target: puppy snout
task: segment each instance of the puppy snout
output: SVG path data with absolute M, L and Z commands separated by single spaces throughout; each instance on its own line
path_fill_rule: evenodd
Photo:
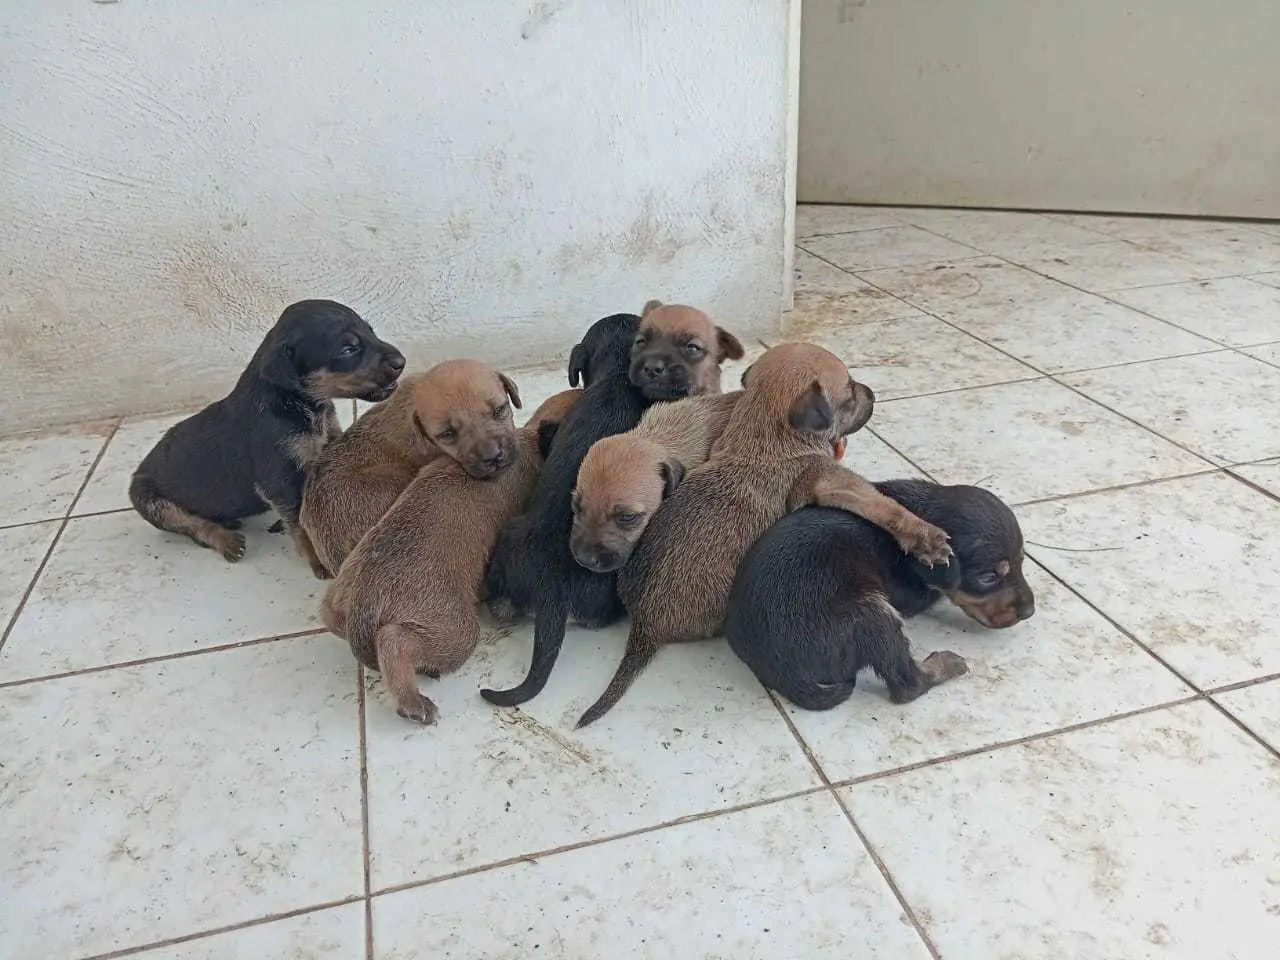
M 392 347 L 388 347 L 384 357 L 384 361 L 387 367 L 398 374 L 406 367 L 406 358 L 399 351 Z
M 488 468 L 495 469 L 505 466 L 509 460 L 507 450 L 496 441 L 491 441 L 482 447 L 480 454 L 481 463 Z
M 668 366 L 665 360 L 660 357 L 650 358 L 645 360 L 642 367 L 644 374 L 650 379 L 656 379 L 662 376 L 666 373 Z
M 1026 595 L 1019 597 L 1015 607 L 1015 611 L 1019 620 L 1026 620 L 1035 614 L 1035 603 L 1034 598 L 1029 592 Z

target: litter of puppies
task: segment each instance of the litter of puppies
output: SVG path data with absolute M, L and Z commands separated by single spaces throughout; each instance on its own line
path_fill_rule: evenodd
M 722 363 L 745 356 L 740 340 L 694 307 L 649 301 L 640 313 L 608 315 L 592 324 L 568 356 L 567 389 L 543 401 L 525 427 L 515 428 L 512 410 L 523 406 L 518 382 L 476 360 L 451 360 L 404 377 L 405 357 L 352 310 L 332 301 L 310 300 L 285 308 L 229 395 L 171 428 L 142 461 L 130 482 L 130 501 L 146 522 L 238 561 L 248 550 L 239 521 L 272 509 L 317 578 L 334 578 L 322 601 L 321 619 L 367 669 L 380 672 L 397 714 L 419 724 L 435 723 L 441 711 L 417 686 L 465 664 L 481 639 L 480 604 L 501 624 L 533 616 L 533 650 L 526 676 L 512 688 L 479 691 L 496 707 L 513 707 L 539 695 L 554 670 L 569 621 L 594 629 L 631 617 L 626 650 L 611 682 L 577 722 L 580 728 L 605 716 L 664 645 L 723 636 L 764 686 L 804 709 L 831 709 L 850 697 L 859 671 L 870 668 L 885 681 L 891 701 L 903 704 L 968 670 L 965 660 L 947 650 L 914 660 L 903 623 L 944 596 L 982 626 L 1004 629 L 1033 615 L 1036 603 L 1022 574 L 1023 540 L 1012 510 L 984 489 L 908 480 L 870 482 L 840 464 L 847 438 L 873 418 L 876 397 L 835 355 L 816 345 L 785 342 L 767 348 L 742 376 L 741 390 L 721 393 Z M 376 404 L 343 434 L 332 403 L 344 397 Z

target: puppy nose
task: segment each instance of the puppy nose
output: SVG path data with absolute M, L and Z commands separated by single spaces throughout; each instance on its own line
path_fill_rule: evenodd
M 618 557 L 615 552 L 607 550 L 602 550 L 597 553 L 594 559 L 597 570 L 612 570 L 617 564 Z
M 403 370 L 406 365 L 406 360 L 404 356 L 397 351 L 393 351 L 387 356 L 386 363 L 391 369 L 397 372 Z
M 486 466 L 492 468 L 504 466 L 506 462 L 506 453 L 498 444 L 492 443 L 482 451 L 482 463 Z
M 661 359 L 645 360 L 643 370 L 646 375 L 651 378 L 655 378 L 662 375 L 665 371 L 667 367 L 666 363 Z
M 1033 597 L 1027 597 L 1019 600 L 1016 609 L 1017 616 L 1021 621 L 1029 618 L 1035 613 L 1035 603 Z

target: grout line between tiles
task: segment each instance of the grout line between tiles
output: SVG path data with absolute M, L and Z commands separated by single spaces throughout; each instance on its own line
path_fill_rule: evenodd
M 133 956 L 146 951 L 188 943 L 231 932 L 263 925 L 282 920 L 290 919 L 358 902 L 362 898 L 354 896 L 320 904 L 265 916 L 242 922 L 222 926 L 180 936 L 101 953 L 81 958 L 81 960 L 115 960 L 119 958 Z
M 20 597 L 0 636 L 0 653 L 2 653 L 27 603 L 70 521 L 75 507 L 88 485 L 97 467 L 102 460 L 111 441 L 120 427 L 121 420 L 117 418 L 112 423 L 104 438 L 103 442 L 69 504 L 48 546 Z
M 1210 695 L 1215 695 L 1232 692 L 1250 687 L 1256 685 L 1273 681 L 1280 680 L 1280 673 L 1274 673 L 1268 675 L 1218 686 L 1205 691 Z
M 721 809 L 688 815 L 670 820 L 609 835 L 565 844 L 543 850 L 511 857 L 438 876 L 391 885 L 371 892 L 371 897 L 375 898 L 438 884 L 452 880 L 484 873 L 522 863 L 535 864 L 540 860 L 560 854 L 656 832 L 672 827 L 709 820 L 816 794 L 828 790 L 822 784 L 777 796 L 751 801 Z
M 368 765 L 366 709 L 367 698 L 364 666 L 357 663 L 358 744 L 362 834 L 363 894 L 365 929 L 365 960 L 374 960 L 374 938 L 371 896 L 371 854 L 368 791 Z
M 1156 485 L 1176 481 L 1207 477 L 1226 472 L 1225 468 L 1214 468 L 1128 482 L 1085 490 L 1009 503 L 1012 508 L 1017 508 L 1076 499 L 1100 493 L 1105 493 Z
M 254 638 L 201 648 L 158 655 L 40 676 L 0 682 L 0 690 L 10 688 L 133 667 L 142 666 L 233 650 L 269 643 L 325 634 L 328 628 L 321 627 L 263 637 Z
M 869 433 L 886 446 L 902 459 L 909 464 L 923 476 L 931 482 L 937 482 L 933 475 L 905 453 L 895 446 L 869 426 L 865 427 Z
M 1280 761 L 1280 748 L 1271 744 L 1260 734 L 1254 730 L 1242 719 L 1230 711 L 1212 696 L 1205 697 L 1208 703 L 1224 717 L 1243 732 L 1251 739 L 1255 741 L 1276 759 Z
M 893 768 L 850 777 L 833 783 L 833 787 L 837 789 L 858 785 L 960 760 L 966 759 L 1103 725 L 1208 699 L 1206 694 L 1197 693 L 1183 697 L 1116 714 L 1104 716 L 1054 729 L 968 749 L 944 756 L 931 758 Z

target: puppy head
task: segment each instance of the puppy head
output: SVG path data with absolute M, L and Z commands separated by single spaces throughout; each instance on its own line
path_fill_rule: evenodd
M 743 374 L 742 385 L 747 394 L 755 397 L 767 415 L 776 418 L 785 429 L 812 441 L 815 447 L 830 449 L 836 447 L 840 439 L 861 429 L 872 416 L 875 398 L 870 388 L 853 380 L 843 362 L 824 348 L 805 343 L 785 343 L 770 348 Z
M 575 488 L 571 495 L 573 522 L 570 538 L 570 550 L 580 565 L 593 572 L 604 573 L 621 568 L 628 560 L 654 513 L 683 479 L 684 469 L 660 444 L 631 434 L 620 434 L 601 439 L 590 448 L 580 467 Z
M 965 485 L 936 485 L 921 481 L 893 481 L 885 485 L 885 492 L 901 501 L 923 518 L 948 532 L 955 555 L 948 565 L 929 568 L 912 558 L 908 561 L 923 581 L 942 592 L 968 616 L 988 628 L 1006 628 L 1032 616 L 1035 610 L 1034 594 L 1023 576 L 1024 547 L 1021 529 L 1011 509 L 998 498 L 982 488 Z
M 574 346 L 570 354 L 568 366 L 568 378 L 570 387 L 589 386 L 593 383 L 611 375 L 625 376 L 630 356 L 630 349 L 641 319 L 633 314 L 615 314 L 598 320 L 588 329 L 581 342 Z
M 490 479 L 510 465 L 515 452 L 516 438 L 512 407 L 522 406 L 518 389 L 512 379 L 475 360 L 454 360 L 441 363 L 413 379 L 412 416 L 414 425 L 424 440 L 455 460 L 475 479 Z
M 350 308 L 329 300 L 306 300 L 287 307 L 260 347 L 257 358 L 258 370 L 265 379 L 284 390 L 304 394 L 317 403 L 344 398 L 356 398 L 379 403 L 391 394 L 405 365 L 405 358 L 395 347 L 379 339 L 368 324 Z
M 720 392 L 721 363 L 728 359 L 741 359 L 744 355 L 743 347 L 736 337 L 713 324 L 705 313 L 692 307 L 651 301 L 644 306 L 641 324 L 631 349 L 630 381 L 650 400 L 672 400 L 687 396 Z

